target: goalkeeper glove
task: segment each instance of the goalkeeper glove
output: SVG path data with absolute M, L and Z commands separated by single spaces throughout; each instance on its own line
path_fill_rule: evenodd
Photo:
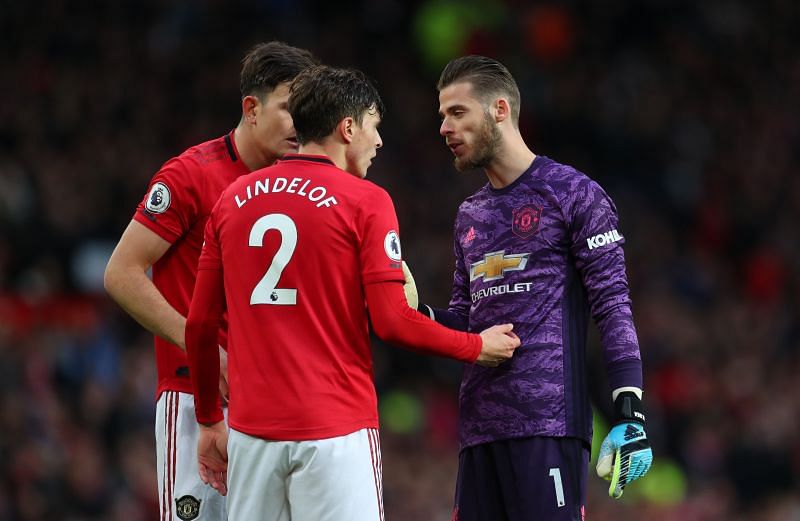
M 651 467 L 653 456 L 644 428 L 645 417 L 642 411 L 641 399 L 633 391 L 622 391 L 614 401 L 616 422 L 602 443 L 599 454 L 596 469 L 598 476 L 610 481 L 609 495 L 616 499 L 621 498 L 625 486 L 631 482 L 644 476 Z
M 414 278 L 405 261 L 402 261 L 402 268 L 405 280 L 403 288 L 405 293 L 406 299 L 409 307 L 416 310 L 418 307 L 418 294 Z

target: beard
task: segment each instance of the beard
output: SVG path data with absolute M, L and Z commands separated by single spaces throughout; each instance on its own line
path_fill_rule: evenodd
M 454 164 L 456 169 L 462 172 L 474 169 L 487 167 L 495 158 L 499 150 L 502 137 L 499 129 L 489 114 L 485 114 L 483 123 L 476 133 L 475 138 L 472 144 L 472 151 L 470 154 L 454 158 Z

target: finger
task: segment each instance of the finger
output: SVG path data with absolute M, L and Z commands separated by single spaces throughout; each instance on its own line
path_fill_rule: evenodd
M 603 478 L 610 479 L 611 472 L 613 460 L 613 454 L 607 454 L 599 456 L 598 461 L 596 465 L 596 472 L 599 477 Z
M 208 484 L 209 483 L 207 467 L 205 465 L 201 464 L 199 466 L 199 473 L 201 480 L 204 484 Z
M 494 326 L 498 332 L 503 333 L 507 333 L 511 332 L 513 328 L 513 324 L 509 323 L 507 324 L 503 324 Z

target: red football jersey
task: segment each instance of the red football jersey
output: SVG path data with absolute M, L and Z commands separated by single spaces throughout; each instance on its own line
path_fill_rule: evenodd
M 180 155 L 167 161 L 151 180 L 147 193 L 137 208 L 133 218 L 173 245 L 152 267 L 152 280 L 167 301 L 182 315 L 187 316 L 196 277 L 197 263 L 201 251 L 205 226 L 210 213 L 223 190 L 239 176 L 250 172 L 238 155 L 232 132 L 224 136 L 192 147 Z M 157 397 L 165 390 L 193 393 L 186 353 L 175 345 L 159 337 L 155 337 L 155 344 L 158 378 Z
M 288 440 L 317 439 L 343 435 L 362 428 L 378 427 L 377 406 L 363 286 L 374 282 L 403 281 L 397 219 L 391 199 L 384 189 L 337 168 L 327 157 L 290 154 L 274 165 L 240 178 L 224 191 L 209 219 L 198 270 L 223 270 L 228 317 L 229 424 L 239 431 L 262 438 Z

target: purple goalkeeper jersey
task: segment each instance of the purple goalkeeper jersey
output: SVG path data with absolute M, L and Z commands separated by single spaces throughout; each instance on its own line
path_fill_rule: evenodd
M 491 441 L 530 436 L 571 436 L 591 442 L 592 416 L 587 387 L 586 344 L 588 317 L 590 312 L 600 329 L 604 359 L 612 387 L 642 386 L 640 353 L 632 317 L 618 217 L 613 202 L 598 184 L 577 170 L 538 155 L 526 172 L 506 188 L 494 189 L 488 184 L 461 204 L 456 218 L 454 241 L 456 261 L 452 298 L 441 322 L 478 332 L 495 324 L 512 323 L 522 343 L 511 360 L 494 369 L 475 365 L 466 366 L 460 391 L 460 437 L 462 448 Z

